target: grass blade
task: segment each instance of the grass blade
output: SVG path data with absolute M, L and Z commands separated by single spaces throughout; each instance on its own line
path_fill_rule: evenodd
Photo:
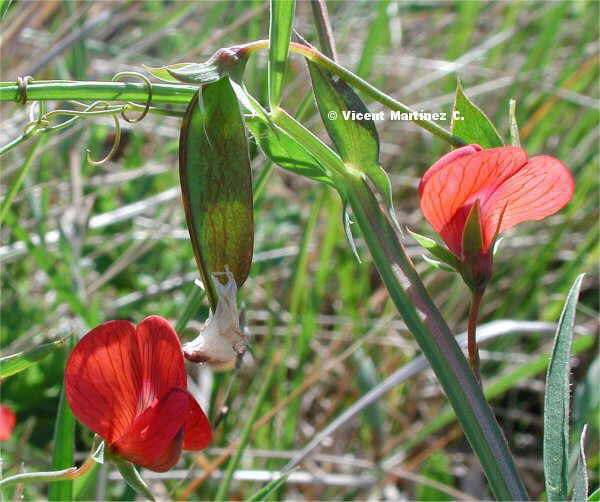
M 271 481 L 258 491 L 249 498 L 248 497 L 247 502 L 257 502 L 267 500 L 268 497 L 285 483 L 290 473 L 287 473 Z
M 5 378 L 20 372 L 28 368 L 43 359 L 55 350 L 63 346 L 64 344 L 64 340 L 56 340 L 56 341 L 40 345 L 34 348 L 4 357 L 0 359 L 0 378 Z
M 234 455 L 229 461 L 226 472 L 215 497 L 215 501 L 222 501 L 227 500 L 227 494 L 236 469 L 239 464 L 242 455 L 250 439 L 253 426 L 270 387 L 272 378 L 274 374 L 274 370 L 279 361 L 279 356 L 276 354 L 273 358 L 264 378 L 263 382 L 255 401 L 254 406 L 247 420 L 241 433 L 240 443 Z
M 582 432 L 579 444 L 579 452 L 573 489 L 572 500 L 575 501 L 587 501 L 588 485 L 587 469 L 584 446 L 587 433 L 587 425 L 585 425 Z
M 568 295 L 560 317 L 551 358 L 547 373 L 544 413 L 543 459 L 547 497 L 550 502 L 567 499 L 568 489 L 569 424 L 569 398 L 570 394 L 569 381 L 570 359 L 576 308 L 583 275 L 577 278 Z
M 269 103 L 271 110 L 277 109 L 281 101 L 284 80 L 295 8 L 295 0 L 271 0 L 270 9 L 270 45 L 268 61 L 268 85 Z
M 55 425 L 54 436 L 54 443 L 52 459 L 52 469 L 57 471 L 74 466 L 75 419 L 66 399 L 64 384 L 61 392 Z M 48 500 L 53 501 L 68 501 L 72 500 L 73 480 L 63 480 L 50 484 L 48 495 Z M 72 342 L 68 344 L 72 346 Z

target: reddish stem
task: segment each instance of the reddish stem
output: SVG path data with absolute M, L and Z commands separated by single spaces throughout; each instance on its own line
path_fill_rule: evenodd
M 471 367 L 480 384 L 481 382 L 479 367 L 480 361 L 476 337 L 476 333 L 479 310 L 484 291 L 485 290 L 475 291 L 474 290 L 470 308 L 468 328 L 468 359 Z

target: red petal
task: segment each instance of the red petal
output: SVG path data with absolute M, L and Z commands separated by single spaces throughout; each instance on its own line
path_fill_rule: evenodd
M 9 407 L 5 406 L 0 406 L 0 441 L 3 441 L 9 439 L 13 429 L 16 422 L 16 417 L 13 411 Z
M 426 183 L 433 174 L 439 170 L 445 167 L 454 161 L 460 158 L 477 152 L 482 150 L 481 146 L 477 144 L 472 144 L 456 149 L 446 154 L 433 164 L 424 174 L 419 185 L 419 196 L 421 196 Z
M 137 327 L 137 338 L 140 357 L 140 367 L 142 387 L 138 408 L 138 414 L 146 409 L 156 398 L 160 398 L 175 387 L 187 389 L 187 381 L 181 344 L 174 330 L 166 320 L 158 316 L 150 316 L 143 320 Z
M 481 151 L 462 156 L 440 168 L 434 165 L 422 186 L 421 195 L 421 210 L 428 221 L 442 237 L 452 252 L 460 257 L 462 242 L 462 233 L 468 212 L 475 199 L 479 199 L 482 207 L 495 189 L 516 172 L 527 162 L 527 155 L 524 150 L 514 147 L 501 147 Z
M 159 472 L 163 472 L 172 468 L 177 462 L 180 456 L 182 447 L 184 424 L 189 404 L 189 393 L 182 389 L 173 389 L 160 399 L 156 399 L 147 410 L 137 418 L 131 428 L 117 442 L 112 445 L 113 450 L 122 457 L 142 467 Z
M 67 362 L 65 373 L 65 385 L 67 399 L 75 416 L 88 427 L 110 442 L 119 437 L 132 425 L 137 413 L 137 398 L 141 384 L 141 376 L 136 362 L 138 358 L 134 324 L 126 321 L 109 321 L 97 327 L 84 336 L 72 352 Z
M 483 209 L 484 235 L 485 245 L 489 247 L 494 236 L 500 215 L 506 205 L 506 210 L 502 218 L 500 232 L 510 228 L 522 222 L 532 220 L 540 220 L 555 213 L 567 204 L 573 195 L 574 187 L 574 181 L 569 171 L 558 159 L 548 156 L 537 156 L 530 159 L 528 163 L 499 187 L 486 202 Z
M 187 450 L 201 450 L 207 447 L 210 443 L 212 439 L 212 431 L 208 419 L 192 395 L 188 393 L 189 395 L 189 405 L 185 422 L 185 426 L 183 448 Z

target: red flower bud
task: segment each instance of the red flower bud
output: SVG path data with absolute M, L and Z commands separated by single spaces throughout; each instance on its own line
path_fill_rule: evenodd
M 567 204 L 573 195 L 574 187 L 573 179 L 567 168 L 558 159 L 548 156 L 538 156 L 528 159 L 527 153 L 520 148 L 509 146 L 484 150 L 478 145 L 469 145 L 448 153 L 429 168 L 424 175 L 419 186 L 420 204 L 424 216 L 440 235 L 452 253 L 469 268 L 474 276 L 491 274 L 491 249 L 498 234 L 524 221 L 540 220 L 555 213 Z M 479 206 L 478 218 L 481 229 L 481 246 L 475 257 L 472 249 L 463 249 L 465 227 L 469 214 L 477 201 Z M 474 277 L 475 282 L 485 279 Z
M 65 373 L 66 396 L 75 416 L 84 424 L 103 438 L 112 453 L 150 470 L 161 472 L 169 470 L 178 462 L 182 449 L 197 450 L 205 448 L 211 442 L 211 428 L 207 418 L 194 398 L 187 390 L 187 382 L 181 345 L 177 335 L 166 320 L 158 316 L 152 316 L 143 320 L 137 327 L 128 321 L 109 321 L 97 327 L 84 336 L 72 352 L 67 362 Z

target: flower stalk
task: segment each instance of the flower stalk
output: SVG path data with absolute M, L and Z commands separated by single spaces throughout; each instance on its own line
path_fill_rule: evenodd
M 480 361 L 476 337 L 476 331 L 480 306 L 484 291 L 474 291 L 472 295 L 472 299 L 469 311 L 469 317 L 467 335 L 468 333 L 468 357 L 469 363 L 473 371 L 479 382 L 481 382 L 480 373 L 479 371 Z

